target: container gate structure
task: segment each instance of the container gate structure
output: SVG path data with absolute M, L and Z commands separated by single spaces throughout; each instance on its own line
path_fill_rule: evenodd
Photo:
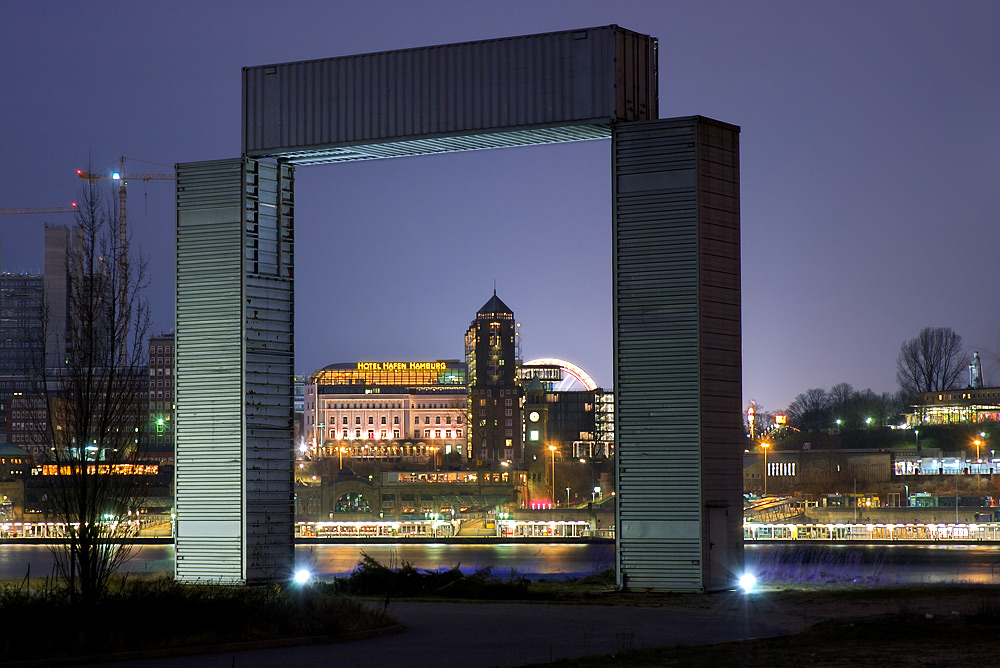
M 615 391 L 617 396 L 618 518 L 617 569 L 620 586 L 695 591 L 730 587 L 742 565 L 738 128 L 701 117 L 658 120 L 657 40 L 614 26 L 246 68 L 243 72 L 242 158 L 177 165 L 177 256 L 176 575 L 179 580 L 241 583 L 264 582 L 287 577 L 293 565 L 292 405 L 294 172 L 295 166 L 592 139 L 612 139 Z

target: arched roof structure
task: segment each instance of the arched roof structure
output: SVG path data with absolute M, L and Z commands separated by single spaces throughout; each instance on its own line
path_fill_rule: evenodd
M 588 390 L 593 390 L 598 388 L 598 386 L 591 376 L 580 367 L 570 362 L 564 360 L 553 358 L 537 358 L 524 363 L 524 366 L 544 365 L 549 366 L 558 366 L 562 369 L 564 373 L 568 374 L 577 380 Z

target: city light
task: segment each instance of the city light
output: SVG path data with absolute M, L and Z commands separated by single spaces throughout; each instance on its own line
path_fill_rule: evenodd
M 750 573 L 744 573 L 739 579 L 739 586 L 743 589 L 744 593 L 749 594 L 756 585 L 756 579 L 754 575 Z
M 311 578 L 311 572 L 306 569 L 298 569 L 294 574 L 294 582 L 299 585 L 303 585 L 309 582 Z

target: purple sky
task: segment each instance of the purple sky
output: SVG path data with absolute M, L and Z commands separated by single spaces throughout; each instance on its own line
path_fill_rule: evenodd
M 700 114 L 741 125 L 744 396 L 771 410 L 785 407 L 798 392 L 844 381 L 880 392 L 895 389 L 895 359 L 901 343 L 926 326 L 952 326 L 984 358 L 987 383 L 1000 384 L 1000 325 L 997 304 L 1000 192 L 1000 3 L 982 2 L 528 2 L 315 2 L 8 2 L 0 12 L 0 208 L 64 205 L 77 197 L 76 168 L 114 169 L 120 154 L 164 164 L 240 155 L 240 67 L 611 24 L 659 37 L 660 117 Z M 611 386 L 610 143 L 604 141 L 303 168 L 297 172 L 297 371 L 308 372 L 333 361 L 462 358 L 464 330 L 494 288 L 521 321 L 525 357 L 558 356 L 584 367 L 602 386 Z M 149 293 L 157 331 L 172 329 L 174 204 L 171 183 L 130 184 L 129 215 L 134 237 L 151 260 L 153 283 Z M 3 271 L 41 271 L 42 223 L 70 223 L 69 216 L 2 216 L 0 220 Z M 483 266 L 478 248 L 490 243 L 496 266 Z M 133 161 L 130 172 L 170 170 Z

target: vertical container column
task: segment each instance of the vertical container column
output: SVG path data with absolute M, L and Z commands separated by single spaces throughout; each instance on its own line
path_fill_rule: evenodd
M 292 567 L 292 442 L 292 185 L 290 168 L 241 159 L 179 164 L 177 170 L 176 341 L 176 455 L 175 506 L 176 511 L 175 574 L 178 580 L 191 582 L 240 583 L 274 580 L 287 576 Z
M 700 591 L 730 586 L 742 556 L 740 464 L 740 358 L 738 128 L 698 117 L 618 124 L 613 131 L 613 274 L 617 484 L 617 578 L 620 586 L 667 591 Z M 726 162 L 730 187 L 720 186 L 715 160 Z M 728 151 L 720 151 L 715 134 L 728 140 Z

